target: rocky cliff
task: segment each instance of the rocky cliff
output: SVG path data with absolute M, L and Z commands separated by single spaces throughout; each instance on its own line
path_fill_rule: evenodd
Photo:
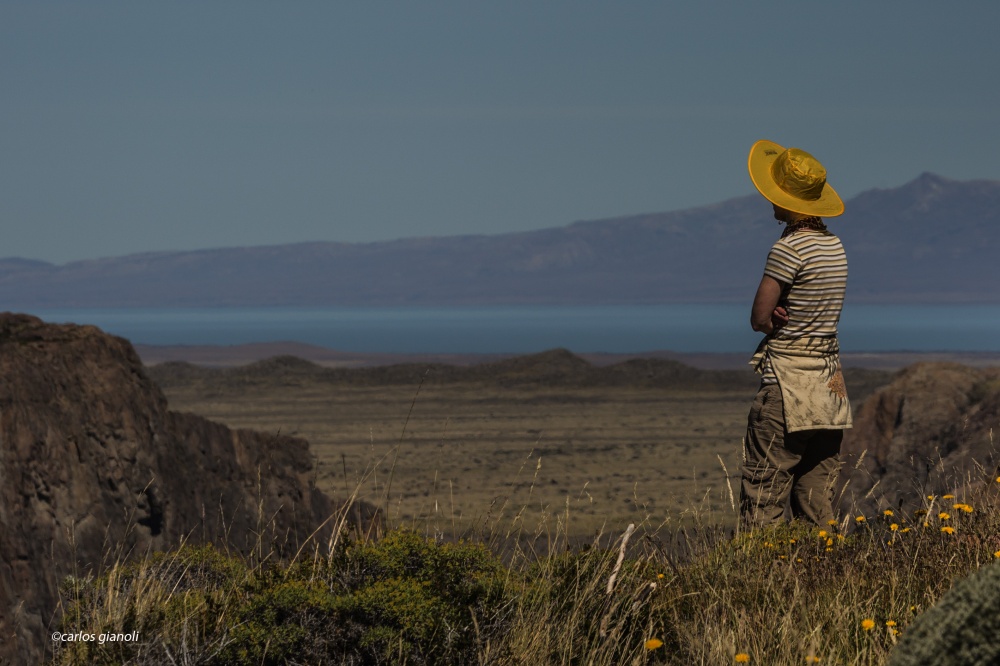
M 841 505 L 842 510 L 851 512 L 853 504 L 867 513 L 888 508 L 910 510 L 917 509 L 921 498 L 929 494 L 960 493 L 981 487 L 983 483 L 996 477 L 1000 460 L 996 447 L 1000 445 L 1000 368 L 977 369 L 950 363 L 920 363 L 901 371 L 891 383 L 875 391 L 856 411 L 854 428 L 847 433 L 844 444 L 845 462 L 841 480 L 847 484 Z
M 169 548 L 184 539 L 204 541 L 225 539 L 230 547 L 251 549 L 261 539 L 265 548 L 279 551 L 296 548 L 333 512 L 332 502 L 313 486 L 313 468 L 307 441 L 285 436 L 232 430 L 194 415 L 171 412 L 161 392 L 147 376 L 130 343 L 90 327 L 48 325 L 30 316 L 0 314 L 0 655 L 18 663 L 38 663 L 47 647 L 59 604 L 59 585 L 67 574 L 82 575 L 98 570 L 111 557 Z

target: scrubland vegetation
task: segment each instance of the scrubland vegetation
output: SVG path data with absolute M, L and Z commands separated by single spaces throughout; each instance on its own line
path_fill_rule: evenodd
M 259 381 L 247 375 L 163 378 L 170 402 L 234 426 L 300 434 L 312 441 L 318 462 L 317 483 L 332 495 L 360 497 L 378 505 L 382 522 L 373 528 L 347 524 L 348 509 L 333 518 L 333 537 L 309 540 L 293 552 L 262 541 L 240 554 L 223 539 L 215 546 L 186 544 L 164 554 L 111 553 L 101 572 L 64 582 L 61 633 L 134 633 L 135 641 L 63 641 L 56 644 L 55 664 L 305 664 L 360 665 L 487 664 L 500 666 L 664 664 L 888 664 L 892 665 L 996 663 L 1000 653 L 990 653 L 1000 625 L 1000 539 L 1000 472 L 990 466 L 954 482 L 954 495 L 914 489 L 906 512 L 878 498 L 878 484 L 862 504 L 880 509 L 846 513 L 834 524 L 815 526 L 794 523 L 751 531 L 740 527 L 736 509 L 738 441 L 749 396 L 725 383 L 718 387 L 634 386 L 612 389 L 540 382 L 509 387 L 502 383 L 350 384 L 321 381 L 308 372 Z
M 876 515 L 845 515 L 839 523 L 819 527 L 793 524 L 747 532 L 717 527 L 734 521 L 710 515 L 675 528 L 637 516 L 635 531 L 597 535 L 592 542 L 574 546 L 563 529 L 568 517 L 555 512 L 529 524 L 523 512 L 496 511 L 494 517 L 456 533 L 391 527 L 377 539 L 345 527 L 326 543 L 309 543 L 294 557 L 281 559 L 261 544 L 248 556 L 239 556 L 217 547 L 189 545 L 129 561 L 113 560 L 102 575 L 65 582 L 62 631 L 93 634 L 138 632 L 135 642 L 62 642 L 53 660 L 59 664 L 703 664 L 888 664 L 896 645 L 909 639 L 939 642 L 960 630 L 963 644 L 992 640 L 1000 626 L 999 614 L 971 612 L 958 624 L 928 612 L 956 581 L 1000 558 L 1000 478 L 985 474 L 964 496 L 925 496 L 922 509 L 904 516 L 888 508 Z M 934 624 L 913 630 L 925 616 Z

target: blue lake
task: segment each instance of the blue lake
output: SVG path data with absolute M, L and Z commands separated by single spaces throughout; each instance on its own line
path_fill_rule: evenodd
M 253 342 L 296 341 L 344 351 L 406 353 L 530 353 L 561 346 L 576 352 L 633 352 L 661 350 L 684 352 L 743 352 L 753 349 L 760 337 L 748 325 L 749 307 L 740 305 L 657 305 L 653 306 L 532 306 L 365 308 L 357 307 L 313 308 L 95 309 L 40 310 L 33 313 L 47 321 L 92 324 L 135 343 L 157 345 L 229 345 Z M 1000 351 L 1000 306 L 890 305 L 849 305 L 843 312 L 840 329 L 841 347 L 851 351 Z

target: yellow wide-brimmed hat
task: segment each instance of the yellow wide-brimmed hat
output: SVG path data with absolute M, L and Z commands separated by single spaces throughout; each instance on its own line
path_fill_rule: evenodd
M 750 176 L 755 186 L 762 195 L 774 204 L 793 212 L 822 217 L 834 217 L 844 213 L 844 205 L 840 197 L 826 181 L 826 169 L 811 154 L 796 148 L 786 149 L 772 141 L 760 140 L 753 145 L 749 153 L 748 164 Z

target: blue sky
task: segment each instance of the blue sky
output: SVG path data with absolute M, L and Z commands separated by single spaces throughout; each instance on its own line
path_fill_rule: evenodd
M 807 149 L 827 166 L 831 182 L 846 198 L 869 188 L 898 186 L 927 170 L 955 179 L 1000 179 L 1000 87 L 998 81 L 1000 3 L 906 1 L 822 3 L 784 2 L 281 2 L 2 2 L 0 6 L 0 200 L 4 255 L 62 262 L 138 252 L 323 240 L 361 242 L 416 236 L 487 234 L 560 226 L 578 220 L 687 208 L 753 193 L 744 165 L 748 148 L 759 137 Z

